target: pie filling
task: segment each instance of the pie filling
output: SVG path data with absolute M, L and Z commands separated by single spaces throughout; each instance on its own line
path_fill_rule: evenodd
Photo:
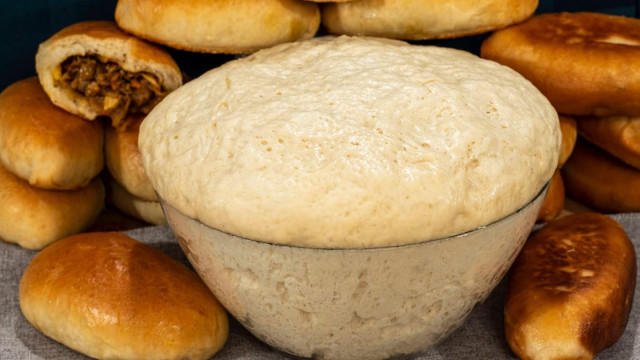
M 155 75 L 145 72 L 130 72 L 122 69 L 119 64 L 99 55 L 76 55 L 68 58 L 61 63 L 61 76 L 59 80 L 62 84 L 78 93 L 86 99 L 97 114 L 111 117 L 114 126 L 118 126 L 128 113 L 148 113 L 166 94 Z

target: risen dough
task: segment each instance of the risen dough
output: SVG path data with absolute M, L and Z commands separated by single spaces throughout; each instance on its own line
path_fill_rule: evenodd
M 218 67 L 170 94 L 147 116 L 140 129 L 139 145 L 145 169 L 159 195 L 184 214 L 222 231 L 252 239 L 303 246 L 338 247 L 373 247 L 416 242 L 463 232 L 504 217 L 529 202 L 552 176 L 558 161 L 560 134 L 557 112 L 529 82 L 510 69 L 459 50 L 411 45 L 399 41 L 343 36 L 280 45 Z

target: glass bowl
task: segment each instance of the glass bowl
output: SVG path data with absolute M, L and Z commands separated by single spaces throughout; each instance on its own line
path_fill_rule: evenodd
M 300 247 L 274 244 L 241 238 L 216 230 L 184 215 L 159 197 L 169 223 L 189 261 L 218 299 L 235 318 L 257 338 L 279 350 L 300 358 L 335 359 L 382 359 L 420 353 L 441 341 L 462 324 L 476 303 L 483 301 L 506 273 L 531 231 L 547 190 L 546 186 L 527 205 L 498 221 L 458 235 L 406 245 L 356 249 L 333 249 Z

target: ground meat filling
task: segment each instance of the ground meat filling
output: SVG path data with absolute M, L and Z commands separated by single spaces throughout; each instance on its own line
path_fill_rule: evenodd
M 87 98 L 90 104 L 98 114 L 108 116 L 112 119 L 113 124 L 117 126 L 128 113 L 147 113 L 167 94 L 163 90 L 156 76 L 145 72 L 129 72 L 124 70 L 116 63 L 102 56 L 90 55 L 83 56 L 72 56 L 66 59 L 61 65 L 61 81 Z

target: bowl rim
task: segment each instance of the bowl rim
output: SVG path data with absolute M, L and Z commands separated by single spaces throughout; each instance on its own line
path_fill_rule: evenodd
M 156 192 L 158 200 L 166 217 L 165 206 L 169 206 L 181 215 L 203 226 L 208 229 L 227 235 L 242 241 L 254 243 L 261 245 L 282 248 L 287 248 L 300 249 L 314 251 L 339 251 L 343 252 L 347 251 L 352 252 L 388 250 L 399 248 L 404 248 L 424 245 L 430 243 L 437 243 L 451 239 L 466 237 L 472 233 L 494 226 L 522 212 L 533 204 L 537 200 L 546 193 L 552 180 L 548 180 L 542 187 L 533 197 L 522 206 L 516 210 L 502 217 L 487 224 L 476 227 L 460 233 L 416 242 L 400 244 L 368 247 L 315 247 L 275 243 L 247 238 L 228 233 L 212 227 L 196 219 L 187 216 L 164 199 Z M 169 220 L 168 224 L 174 234 L 173 226 Z M 532 229 L 535 224 L 536 223 L 532 223 Z

